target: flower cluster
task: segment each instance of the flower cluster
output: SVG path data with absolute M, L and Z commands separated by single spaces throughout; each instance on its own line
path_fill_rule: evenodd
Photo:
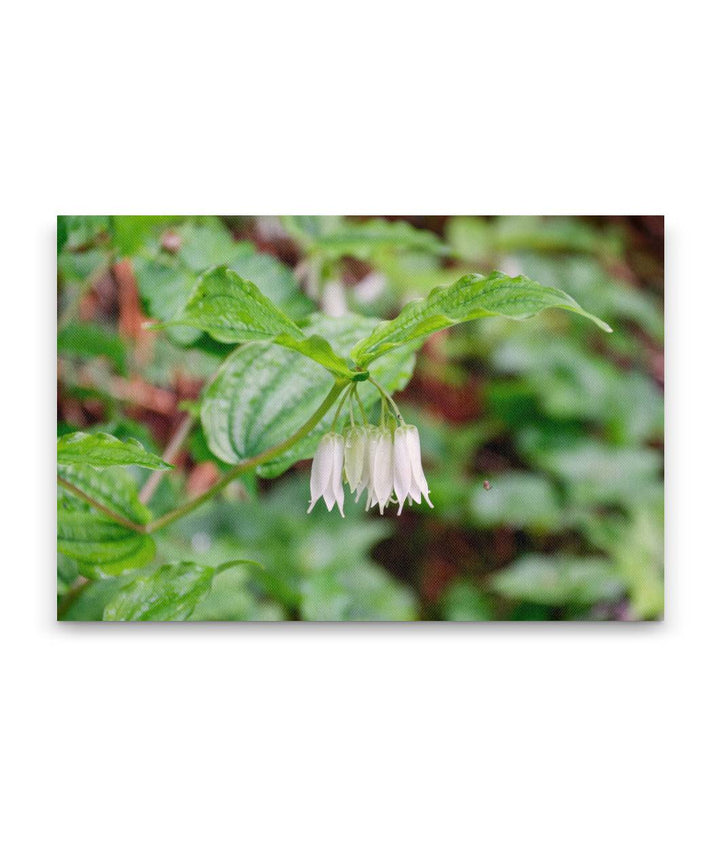
M 367 491 L 366 510 L 378 505 L 381 515 L 390 502 L 398 503 L 400 515 L 405 501 L 420 503 L 423 496 L 431 508 L 428 485 L 422 468 L 419 433 L 415 426 L 400 423 L 394 430 L 372 426 L 352 426 L 345 435 L 333 432 L 323 435 L 312 463 L 310 483 L 311 500 L 308 514 L 322 496 L 329 511 L 336 505 L 344 517 L 344 480 L 358 502 L 363 491 Z

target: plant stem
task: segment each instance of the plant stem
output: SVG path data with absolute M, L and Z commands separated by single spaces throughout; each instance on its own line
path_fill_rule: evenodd
M 58 474 L 57 481 L 63 488 L 91 505 L 111 519 L 125 527 L 144 534 L 146 533 L 146 526 L 137 523 L 126 518 L 122 515 L 110 509 L 59 475 Z
M 152 533 L 181 517 L 189 513 L 222 490 L 242 473 L 254 468 L 267 461 L 271 460 L 290 448 L 312 431 L 331 407 L 341 393 L 350 382 L 346 379 L 337 379 L 326 397 L 312 416 L 296 432 L 283 442 L 253 457 L 243 460 L 225 474 L 223 478 L 201 495 L 148 524 L 145 528 L 146 533 Z
M 62 619 L 65 615 L 70 607 L 76 600 L 85 588 L 91 583 L 90 579 L 79 576 L 59 602 L 57 609 L 57 618 Z
M 352 391 L 352 386 L 345 391 L 340 400 L 333 420 L 331 428 L 331 432 L 335 432 L 336 425 L 342 408 L 349 395 Z
M 353 392 L 354 396 L 359 406 L 361 413 L 364 425 L 367 426 L 369 422 L 364 406 L 360 398 L 359 394 L 357 390 L 357 385 L 356 383 Z
M 326 397 L 315 412 L 296 432 L 283 442 L 259 454 L 240 462 L 230 470 L 214 485 L 202 494 L 161 517 L 145 525 L 139 524 L 126 518 L 102 504 L 62 477 L 58 475 L 58 483 L 67 490 L 87 502 L 109 518 L 126 527 L 142 534 L 150 534 L 162 528 L 177 519 L 189 513 L 217 494 L 242 473 L 254 468 L 267 461 L 271 460 L 290 448 L 312 431 L 351 381 L 344 379 L 337 379 Z
M 375 386 L 380 392 L 386 401 L 387 400 L 392 407 L 397 417 L 400 424 L 404 422 L 403 418 L 396 404 L 388 392 L 375 380 L 371 377 L 368 377 L 369 382 Z

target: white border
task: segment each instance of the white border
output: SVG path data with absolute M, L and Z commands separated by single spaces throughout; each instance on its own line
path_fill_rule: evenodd
M 3 718 L 6 852 L 71 854 L 310 853 L 668 854 L 716 851 L 713 789 L 718 760 L 716 666 L 718 607 L 716 405 L 717 233 L 714 29 L 692 1 L 671 17 L 654 4 L 609 2 L 598 8 L 570 4 L 368 3 L 359 8 L 323 3 L 257 5 L 130 3 L 107 12 L 88 2 L 18 6 L 11 11 L 2 68 L 7 90 L 2 219 L 4 418 Z M 66 627 L 52 621 L 53 228 L 56 213 L 107 213 L 228 212 L 665 213 L 667 217 L 668 419 L 668 618 L 664 624 L 338 627 Z

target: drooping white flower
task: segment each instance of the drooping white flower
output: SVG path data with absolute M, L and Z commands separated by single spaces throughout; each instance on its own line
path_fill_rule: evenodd
M 366 484 L 363 480 L 366 469 L 366 449 L 368 441 L 368 430 L 361 426 L 353 426 L 348 432 L 345 438 L 345 475 L 351 492 L 358 491 L 358 498 Z
M 312 510 L 319 498 L 323 498 L 328 510 L 332 510 L 336 502 L 343 518 L 344 492 L 342 481 L 343 473 L 343 462 L 345 441 L 342 435 L 331 432 L 322 437 L 312 463 L 310 481 L 311 499 L 308 514 Z
M 391 432 L 387 429 L 381 429 L 377 432 L 376 439 L 370 460 L 370 482 L 368 486 L 370 508 L 378 503 L 382 515 L 393 493 L 393 445 Z
M 408 496 L 412 480 L 412 470 L 407 439 L 407 426 L 399 426 L 394 433 L 393 463 L 394 489 L 399 504 L 398 515 L 401 513 L 404 503 Z
M 427 481 L 423 473 L 418 429 L 414 426 L 404 424 L 397 427 L 394 433 L 393 462 L 393 486 L 399 505 L 398 515 L 402 510 L 405 500 L 410 496 L 410 502 L 420 503 L 422 495 L 432 509 L 433 505 L 429 498 L 429 490 Z
M 358 501 L 363 491 L 367 488 L 367 499 L 365 511 L 369 510 L 371 504 L 377 504 L 377 500 L 373 503 L 373 498 L 372 475 L 374 463 L 375 453 L 379 439 L 380 430 L 375 426 L 370 425 L 366 429 L 366 437 L 362 475 L 360 482 L 358 484 L 356 494 L 356 502 Z

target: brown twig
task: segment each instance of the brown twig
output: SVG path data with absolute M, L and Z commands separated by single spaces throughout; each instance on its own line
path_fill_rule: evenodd
M 112 265 L 112 274 L 118 290 L 119 320 L 118 324 L 120 335 L 136 342 L 135 357 L 138 363 L 142 364 L 146 363 L 150 356 L 152 345 L 153 335 L 143 324 L 147 320 L 142 310 L 137 282 L 131 260 L 127 258 L 121 258 Z
M 169 463 L 174 463 L 174 459 L 183 445 L 195 423 L 195 417 L 190 414 L 186 414 L 173 435 L 162 455 L 163 460 Z M 141 489 L 139 495 L 140 500 L 144 505 L 149 502 L 158 486 L 164 474 L 164 470 L 155 470 L 151 474 Z
M 123 378 L 114 377 L 109 380 L 108 389 L 111 396 L 118 400 L 132 404 L 165 416 L 170 416 L 175 413 L 177 402 L 177 396 L 170 391 L 151 385 L 138 376 L 128 381 Z

